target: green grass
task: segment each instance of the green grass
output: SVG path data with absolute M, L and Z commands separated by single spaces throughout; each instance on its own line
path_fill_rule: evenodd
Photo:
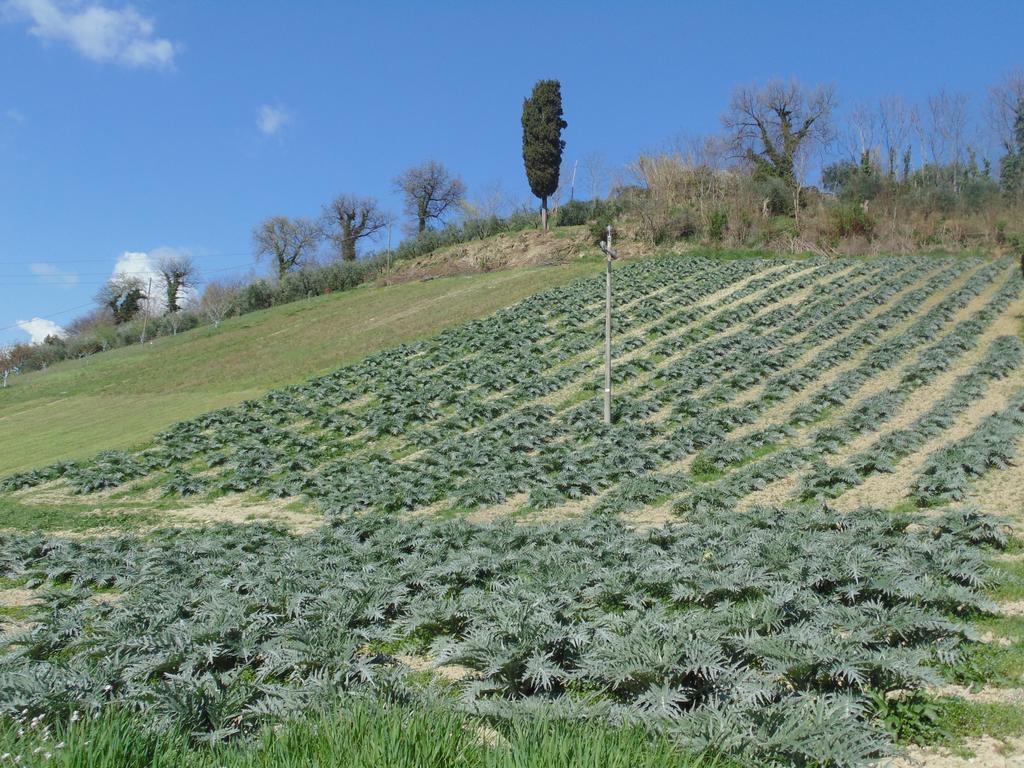
M 1024 599 L 1024 561 L 1019 560 L 1004 562 L 993 563 L 1002 580 L 1000 584 L 989 592 L 994 600 L 1005 602 Z
M 936 697 L 921 693 L 907 697 L 875 702 L 878 709 L 876 717 L 886 728 L 897 743 L 927 746 L 941 745 L 955 747 L 966 739 L 987 736 L 1001 740 L 1024 735 L 1024 709 L 1013 704 L 969 701 L 958 697 Z
M 22 606 L 0 606 L 0 624 L 2 624 L 4 618 L 17 621 L 25 619 L 32 615 L 33 610 L 33 606 Z
M 1014 642 L 1010 645 L 1003 645 L 999 643 L 977 643 L 967 646 L 962 659 L 956 664 L 943 670 L 943 675 L 956 683 L 969 686 L 1008 687 L 1019 687 L 1024 684 L 1024 645 L 1021 641 L 1021 631 L 1024 627 L 1024 622 L 1018 619 L 994 619 L 975 623 L 978 629 L 982 631 L 988 630 L 999 636 L 1011 636 L 1008 632 L 1013 631 Z M 1014 626 L 1008 626 L 1011 621 Z
M 27 765 L 38 764 L 61 768 L 311 768 L 325 766 L 356 768 L 570 768 L 599 765 L 605 768 L 679 768 L 719 764 L 681 752 L 664 738 L 653 738 L 640 728 L 619 728 L 539 719 L 487 726 L 482 721 L 438 707 L 422 709 L 386 709 L 359 702 L 348 707 L 267 727 L 250 739 L 212 748 L 194 745 L 183 732 L 156 734 L 146 731 L 133 716 L 118 713 L 48 727 L 0 720 L 0 753 L 24 757 Z M 20 727 L 28 733 L 18 736 Z
M 975 643 L 966 647 L 963 658 L 956 664 L 944 669 L 945 676 L 957 683 L 968 685 L 984 685 L 996 687 L 1018 687 L 1024 684 L 1024 616 L 986 616 L 973 619 L 970 624 L 980 633 L 991 633 L 998 642 Z M 987 592 L 994 601 L 1003 602 L 1021 599 L 1024 595 L 1024 561 L 994 562 L 994 566 L 1003 580 Z
M 173 423 L 259 395 L 271 388 L 296 383 L 388 347 L 434 335 L 439 331 L 486 315 L 537 292 L 598 272 L 604 263 L 592 257 L 564 265 L 512 270 L 381 287 L 371 286 L 297 302 L 227 320 L 217 328 L 207 326 L 183 334 L 55 365 L 47 370 L 16 377 L 0 397 L 0 476 L 60 460 L 86 457 L 106 449 L 123 449 L 138 445 Z
M 1012 704 L 972 702 L 957 698 L 943 698 L 938 700 L 941 713 L 939 721 L 943 730 L 956 740 L 984 736 L 1001 739 L 1024 736 L 1024 708 Z
M 161 522 L 160 510 L 181 507 L 180 502 L 164 502 L 151 504 L 140 510 L 140 503 L 125 504 L 105 501 L 101 511 L 95 503 L 61 503 L 27 504 L 9 497 L 0 496 L 0 528 L 28 531 L 39 531 L 84 532 L 99 529 L 133 530 L 141 526 L 157 525 Z

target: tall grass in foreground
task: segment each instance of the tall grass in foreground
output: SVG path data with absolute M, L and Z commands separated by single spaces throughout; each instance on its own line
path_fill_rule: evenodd
M 183 731 L 153 732 L 131 713 L 112 711 L 96 719 L 84 719 L 48 727 L 38 722 L 0 721 L 0 766 L 45 766 L 53 768 L 318 768 L 325 765 L 352 768 L 560 768 L 600 766 L 606 768 L 709 768 L 718 763 L 682 752 L 663 737 L 653 737 L 642 728 L 616 728 L 598 724 L 523 718 L 502 726 L 501 732 L 470 716 L 440 708 L 418 709 L 400 708 L 386 709 L 371 704 L 355 703 L 348 707 L 266 726 L 253 739 L 226 745 L 198 746 Z

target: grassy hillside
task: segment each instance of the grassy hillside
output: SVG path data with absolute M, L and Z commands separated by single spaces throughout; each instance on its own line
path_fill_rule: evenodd
M 260 395 L 270 388 L 304 380 L 387 347 L 434 334 L 443 329 L 490 313 L 526 296 L 598 270 L 601 263 L 590 258 L 565 265 L 498 272 L 381 287 L 366 286 L 351 292 L 311 299 L 224 321 L 219 328 L 205 327 L 141 347 L 129 347 L 57 365 L 48 370 L 14 378 L 10 387 L 0 392 L 0 475 L 61 459 L 84 457 L 104 449 L 123 448 L 138 444 L 174 422 Z

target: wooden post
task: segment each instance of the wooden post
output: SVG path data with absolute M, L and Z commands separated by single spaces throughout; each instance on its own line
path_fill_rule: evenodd
M 144 317 L 144 325 L 141 336 L 140 341 L 141 344 L 145 344 L 148 325 L 148 318 L 150 313 L 152 288 L 152 279 L 150 276 L 149 280 L 146 299 L 146 311 Z

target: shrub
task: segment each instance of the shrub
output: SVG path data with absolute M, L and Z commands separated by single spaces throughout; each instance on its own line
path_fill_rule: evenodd
M 778 216 L 791 216 L 794 210 L 793 205 L 793 193 L 782 179 L 770 176 L 758 179 L 754 186 L 756 192 L 762 201 L 766 200 L 769 215 Z
M 594 245 L 598 244 L 606 239 L 607 231 L 608 226 L 613 225 L 613 219 L 607 216 L 603 216 L 593 221 L 589 228 L 589 239 Z
M 571 201 L 560 207 L 556 219 L 556 226 L 576 226 L 583 225 L 590 221 L 608 219 L 612 220 L 622 212 L 623 204 L 617 200 L 608 200 L 597 199 L 588 201 L 581 201 L 577 200 Z
M 271 307 L 274 303 L 274 289 L 265 279 L 259 279 L 249 285 L 241 291 L 237 306 L 237 315 Z
M 768 220 L 768 239 L 775 239 L 781 237 L 796 237 L 799 233 L 798 226 L 794 219 L 788 216 L 774 216 Z
M 555 226 L 576 226 L 586 224 L 588 220 L 592 217 L 592 212 L 594 207 L 592 202 L 586 201 L 573 200 L 559 207 L 556 217 Z
M 858 236 L 870 239 L 875 229 L 875 222 L 861 206 L 855 205 L 844 205 L 832 210 L 832 233 L 835 238 L 840 239 L 852 236 Z
M 709 217 L 708 228 L 708 236 L 711 241 L 716 242 L 721 242 L 728 227 L 728 214 L 725 209 L 713 211 Z
M 104 347 L 99 337 L 99 326 L 89 333 L 71 336 L 65 341 L 66 357 L 71 359 L 84 357 L 102 351 Z
M 1007 222 L 1004 220 L 997 220 L 995 223 L 995 236 L 994 238 L 997 245 L 1004 245 L 1007 241 Z

